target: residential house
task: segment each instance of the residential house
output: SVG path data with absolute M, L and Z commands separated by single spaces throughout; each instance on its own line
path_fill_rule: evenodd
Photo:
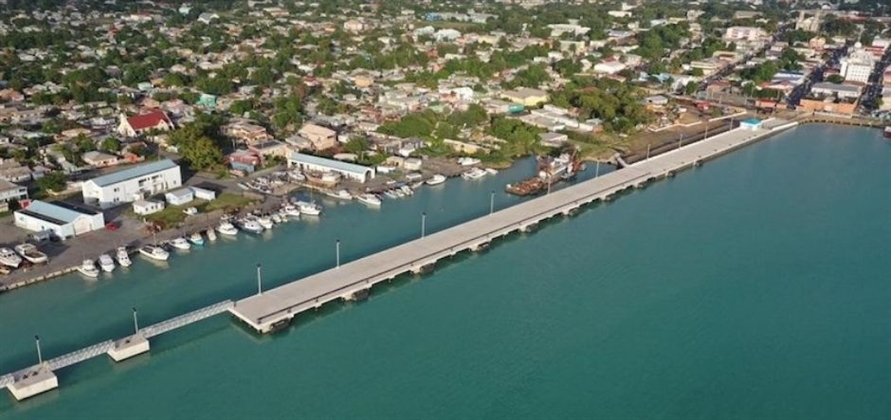
M 118 156 L 98 151 L 90 151 L 83 154 L 82 157 L 83 161 L 87 164 L 94 167 L 99 168 L 117 165 L 121 161 Z
M 126 137 L 134 137 L 153 130 L 166 131 L 173 129 L 174 125 L 164 111 L 159 110 L 155 110 L 150 112 L 130 117 L 126 117 L 124 114 L 120 114 L 119 119 L 118 133 Z
M 322 150 L 335 147 L 337 143 L 337 132 L 328 128 L 311 123 L 307 123 L 298 131 L 298 135 L 310 141 L 312 144 L 314 150 Z
M 0 179 L 0 211 L 8 211 L 10 202 L 20 202 L 28 199 L 28 192 L 27 187 L 12 183 L 6 180 Z

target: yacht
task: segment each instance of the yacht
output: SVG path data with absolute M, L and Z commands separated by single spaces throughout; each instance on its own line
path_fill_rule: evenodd
M 45 263 L 49 260 L 45 253 L 39 251 L 35 245 L 28 243 L 22 243 L 22 244 L 15 246 L 14 249 L 21 257 L 33 264 L 38 264 Z
M 322 210 L 321 206 L 312 202 L 300 201 L 295 203 L 300 213 L 311 216 L 317 216 L 321 214 Z
M 374 194 L 367 193 L 357 196 L 357 200 L 365 204 L 373 206 L 381 206 L 382 203 L 380 199 Z
M 272 213 L 271 213 L 270 217 L 275 224 L 279 224 L 283 222 L 283 220 L 279 213 L 278 212 L 274 212 Z
M 478 168 L 474 168 L 468 171 L 467 171 L 462 174 L 462 177 L 466 179 L 479 179 L 486 175 L 487 172 L 485 170 Z
M 270 217 L 266 216 L 262 216 L 258 218 L 257 217 L 257 221 L 263 228 L 264 229 L 269 230 L 273 228 L 274 224 L 273 220 Z
M 170 245 L 175 248 L 181 250 L 187 250 L 191 248 L 189 241 L 182 237 L 177 237 L 170 241 Z
M 458 163 L 463 166 L 471 166 L 477 164 L 481 162 L 480 159 L 475 158 L 471 157 L 462 157 L 458 159 Z
M 210 228 L 205 231 L 205 235 L 206 235 L 208 240 L 211 241 L 211 242 L 216 240 L 217 238 L 215 231 L 211 228 Z
M 94 261 L 90 259 L 85 259 L 82 263 L 76 270 L 85 276 L 92 278 L 96 278 L 99 274 L 99 270 L 96 267 Z
M 400 188 L 403 193 L 408 196 L 413 195 L 414 192 L 413 191 L 409 186 L 405 185 L 404 185 L 400 187 Z
M 237 235 L 237 230 L 235 226 L 231 223 L 227 221 L 223 221 L 217 228 L 217 230 L 220 234 L 229 236 L 233 236 Z
M 326 195 L 330 196 L 330 197 L 339 199 L 348 200 L 353 200 L 353 196 L 346 190 L 342 189 L 337 191 L 332 191 L 326 192 Z
M 257 234 L 262 233 L 264 230 L 263 226 L 254 218 L 246 218 L 241 220 L 238 224 L 241 229 L 247 232 Z
M 299 217 L 301 213 L 297 207 L 293 205 L 286 205 L 283 207 L 283 211 L 286 215 L 290 217 L 295 218 Z
M 429 179 L 425 182 L 429 185 L 438 185 L 444 183 L 447 179 L 446 177 L 440 174 L 436 174 L 431 178 Z
M 139 253 L 151 259 L 162 261 L 168 260 L 169 256 L 169 252 L 163 249 L 162 247 L 154 245 L 145 245 L 139 249 Z
M 117 248 L 116 257 L 118 264 L 124 267 L 129 267 L 132 263 L 129 257 L 129 254 L 124 246 Z
M 18 255 L 8 248 L 0 248 L 0 264 L 4 265 L 9 267 L 16 268 L 21 264 L 22 258 Z
M 194 245 L 197 246 L 203 246 L 204 244 L 204 239 L 200 233 L 201 232 L 194 232 L 189 238 L 189 242 Z
M 112 272 L 115 268 L 115 264 L 111 256 L 106 253 L 99 256 L 99 265 L 103 272 Z

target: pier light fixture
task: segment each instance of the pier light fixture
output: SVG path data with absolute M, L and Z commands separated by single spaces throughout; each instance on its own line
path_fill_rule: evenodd
M 599 171 L 600 161 L 597 161 L 595 167 L 595 177 L 596 179 L 599 175 Z
M 492 190 L 490 196 L 490 216 L 494 211 L 494 204 L 495 192 L 496 191 Z
M 256 265 L 257 279 L 258 295 L 262 295 L 262 286 L 261 273 L 261 269 L 262 267 L 260 263 L 257 263 Z
M 421 238 L 425 238 L 426 224 L 426 212 L 422 212 L 421 223 Z
M 39 364 L 43 364 L 41 349 L 40 344 L 40 340 L 38 335 L 35 335 L 35 340 L 38 358 Z
M 339 268 L 340 266 L 340 240 L 338 239 L 336 239 L 336 268 Z
M 139 329 L 137 315 L 137 310 L 134 306 L 132 309 L 133 320 L 134 324 L 134 333 L 137 334 L 139 333 Z

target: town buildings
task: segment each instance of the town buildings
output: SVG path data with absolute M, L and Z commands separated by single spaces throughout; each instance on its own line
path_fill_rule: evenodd
M 105 222 L 103 213 L 73 206 L 62 202 L 51 203 L 38 200 L 34 200 L 25 208 L 15 211 L 14 218 L 15 225 L 23 229 L 35 232 L 52 231 L 57 238 L 65 239 L 105 228 Z
M 109 208 L 121 204 L 144 199 L 182 185 L 182 179 L 179 165 L 168 159 L 142 164 L 91 179 L 83 183 L 82 190 L 84 202 L 104 208 Z

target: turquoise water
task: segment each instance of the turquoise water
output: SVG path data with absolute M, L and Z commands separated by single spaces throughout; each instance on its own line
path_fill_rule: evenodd
M 0 418 L 165 418 L 345 417 L 508 418 L 522 417 L 677 418 L 889 418 L 891 412 L 891 146 L 877 131 L 808 125 L 767 140 L 565 220 L 557 219 L 533 234 L 512 236 L 481 255 L 466 255 L 441 266 L 430 276 L 404 278 L 374 290 L 368 302 L 327 306 L 279 335 L 258 338 L 224 315 L 153 340 L 151 354 L 117 365 L 104 357 L 58 372 L 61 388 L 22 403 L 0 396 Z M 41 334 L 45 355 L 53 355 L 128 332 L 131 306 L 137 306 L 145 324 L 223 299 L 254 292 L 253 264 L 263 262 L 265 283 L 278 284 L 334 265 L 334 238 L 341 238 L 344 261 L 418 236 L 422 211 L 431 232 L 488 212 L 489 191 L 496 189 L 499 208 L 518 200 L 500 193 L 504 183 L 524 177 L 532 169 L 529 162 L 481 182 L 453 181 L 374 211 L 355 205 L 329 206 L 319 223 L 293 223 L 264 237 L 246 238 L 190 252 L 163 270 L 143 261 L 124 273 L 91 284 L 75 276 L 0 295 L 0 372 L 34 363 L 32 335 Z

